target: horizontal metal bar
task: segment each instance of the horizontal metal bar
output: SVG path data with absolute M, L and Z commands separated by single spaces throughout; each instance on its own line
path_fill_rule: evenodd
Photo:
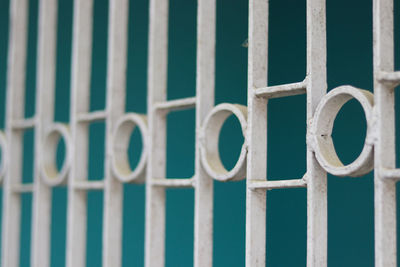
M 73 182 L 73 187 L 78 190 L 103 190 L 104 188 L 104 181 L 102 180 L 98 181 L 82 180 L 81 181 L 77 181 Z
M 253 180 L 249 181 L 249 188 L 252 189 L 274 189 L 293 188 L 299 188 L 306 187 L 307 185 L 306 181 L 303 179 L 295 179 L 291 180 Z
M 396 86 L 400 84 L 400 71 L 390 72 L 386 72 L 383 71 L 379 72 L 377 76 L 378 80 L 378 81 L 388 83 L 392 83 Z
M 185 98 L 174 100 L 163 102 L 161 102 L 155 103 L 154 108 L 158 110 L 174 111 L 187 109 L 194 108 L 196 103 L 196 97 L 191 97 L 189 98 Z
M 86 123 L 98 121 L 105 120 L 106 118 L 106 111 L 93 111 L 95 112 L 84 113 L 78 114 L 77 117 L 78 122 L 82 122 Z
M 258 97 L 270 98 L 274 98 L 304 94 L 306 93 L 306 89 L 307 85 L 306 79 L 305 79 L 301 82 L 293 83 L 274 86 L 270 86 L 261 88 L 256 88 L 255 91 L 255 95 Z
M 381 171 L 381 177 L 385 179 L 399 179 L 400 181 L 400 169 L 384 169 L 382 170 Z
M 33 192 L 34 186 L 34 185 L 30 183 L 31 184 L 16 184 L 12 186 L 12 191 L 16 193 L 22 193 Z
M 11 127 L 15 130 L 22 130 L 34 128 L 36 123 L 36 118 L 34 117 L 30 118 L 24 119 L 13 120 L 11 123 Z
M 164 178 L 162 179 L 155 179 L 151 180 L 151 185 L 155 186 L 173 188 L 190 188 L 194 186 L 194 178 L 180 179 L 168 179 Z

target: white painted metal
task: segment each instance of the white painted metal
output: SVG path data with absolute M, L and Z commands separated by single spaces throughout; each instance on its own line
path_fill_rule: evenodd
M 107 115 L 106 126 L 106 150 L 104 190 L 103 251 L 103 266 L 108 267 L 121 266 L 122 231 L 122 211 L 123 189 L 121 182 L 114 177 L 112 170 L 113 138 L 112 136 L 118 119 L 125 113 L 125 96 L 127 53 L 127 43 L 128 13 L 128 0 L 109 1 L 108 55 L 107 84 L 107 104 L 106 111 Z M 130 142 L 126 142 L 126 147 L 129 143 Z
M 316 110 L 310 132 L 309 144 L 314 149 L 316 157 L 321 166 L 328 172 L 337 176 L 362 176 L 369 172 L 373 169 L 373 134 L 372 130 L 373 118 L 372 119 L 373 94 L 368 91 L 359 89 L 349 86 L 342 86 L 332 90 L 322 98 Z M 357 159 L 347 165 L 343 165 L 336 153 L 331 135 L 334 121 L 339 111 L 345 103 L 353 98 L 358 100 L 364 111 L 367 123 L 367 134 L 363 149 Z
M 18 267 L 19 263 L 21 203 L 19 192 L 15 187 L 21 185 L 23 142 L 23 129 L 14 127 L 14 123 L 24 121 L 24 105 L 20 105 L 25 101 L 25 87 L 27 32 L 28 6 L 28 1 L 24 0 L 14 0 L 10 2 L 10 31 L 7 82 L 6 135 L 8 146 L 13 148 L 6 151 L 8 162 L 12 162 L 12 164 L 8 164 L 3 186 L 3 198 L 2 245 L 1 266 Z M 34 187 L 30 187 L 30 193 Z
M 254 95 L 260 97 L 273 98 L 289 96 L 301 94 L 305 94 L 306 92 L 307 83 L 307 79 L 304 79 L 304 81 L 296 83 L 287 84 L 274 86 L 270 86 L 263 88 L 256 88 Z
M 327 93 L 326 76 L 326 43 L 325 0 L 307 0 L 307 73 L 304 81 L 269 87 L 267 78 L 268 60 L 268 0 L 249 0 L 248 107 L 232 104 L 222 104 L 214 107 L 216 0 L 198 0 L 197 19 L 197 55 L 196 96 L 168 101 L 166 97 L 168 37 L 168 0 L 150 0 L 148 92 L 148 127 L 146 115 L 133 113 L 125 114 L 127 50 L 128 0 L 109 0 L 109 13 L 107 73 L 107 105 L 105 110 L 90 112 L 89 107 L 92 42 L 92 26 L 93 0 L 74 0 L 74 13 L 70 125 L 54 123 L 54 95 L 57 0 L 40 0 L 39 13 L 36 113 L 33 118 L 24 118 L 25 78 L 28 0 L 10 0 L 10 36 L 8 64 L 6 127 L 5 134 L 0 132 L 0 148 L 2 152 L 0 179 L 4 177 L 1 266 L 14 267 L 19 266 L 20 218 L 20 193 L 33 193 L 32 245 L 31 266 L 49 267 L 50 247 L 51 187 L 68 184 L 67 267 L 82 267 L 86 265 L 87 190 L 99 190 L 104 191 L 103 266 L 121 267 L 123 183 L 146 183 L 146 229 L 145 266 L 150 267 L 165 266 L 165 189 L 170 188 L 194 188 L 195 194 L 194 267 L 212 266 L 213 236 L 213 180 L 223 181 L 240 180 L 247 176 L 246 219 L 246 267 L 266 266 L 266 191 L 274 189 L 307 188 L 307 267 L 327 267 L 327 172 L 339 176 L 361 176 L 375 168 L 375 266 L 397 266 L 396 235 L 396 183 L 400 178 L 400 171 L 395 165 L 394 88 L 400 84 L 400 71 L 394 71 L 393 17 L 393 0 L 374 0 L 374 93 L 348 86 L 341 86 Z M 289 180 L 273 180 L 267 176 L 267 107 L 269 99 L 307 94 L 307 172 L 300 178 Z M 166 117 L 168 113 L 192 108 L 196 109 L 195 175 L 187 178 L 166 178 Z M 335 152 L 331 135 L 334 120 L 341 107 L 353 97 L 363 106 L 367 124 L 367 135 L 361 155 L 351 164 L 343 165 Z M 231 171 L 226 170 L 221 162 L 218 149 L 219 135 L 222 125 L 230 115 L 235 115 L 241 124 L 244 140 L 238 161 Z M 95 121 L 106 121 L 105 178 L 97 181 L 88 180 L 88 126 Z M 30 129 L 35 129 L 35 166 L 32 184 L 22 184 L 23 132 Z M 136 126 L 142 132 L 143 148 L 138 166 L 132 171 L 127 154 L 130 137 Z M 65 163 L 59 172 L 56 167 L 56 147 L 61 137 L 66 143 Z
M 44 135 L 52 122 L 54 118 L 55 94 L 55 75 L 56 53 L 57 19 L 57 1 L 53 0 L 41 0 L 39 3 L 39 27 L 38 50 L 36 98 L 36 105 L 35 146 L 35 159 L 34 174 L 32 230 L 31 253 L 31 266 L 38 267 L 48 267 L 50 260 L 50 234 L 51 212 L 51 190 L 41 177 L 41 162 L 46 153 L 42 153 L 43 148 L 47 152 L 49 150 L 43 146 Z M 56 150 L 56 144 L 53 149 Z M 56 154 L 54 151 L 54 158 Z
M 70 133 L 67 125 L 59 123 L 51 125 L 45 133 L 42 142 L 42 147 L 40 151 L 42 153 L 41 158 L 40 174 L 43 182 L 49 186 L 55 186 L 62 185 L 66 184 L 71 163 L 71 148 Z M 65 156 L 62 168 L 59 172 L 56 165 L 56 158 L 57 146 L 62 138 L 65 143 Z
M 145 263 L 146 267 L 164 266 L 165 240 L 165 189 L 169 187 L 179 188 L 194 187 L 195 191 L 195 222 L 194 245 L 194 266 L 212 266 L 212 230 L 213 186 L 212 178 L 205 171 L 200 161 L 201 137 L 200 129 L 207 114 L 213 106 L 214 98 L 215 41 L 216 5 L 215 0 L 199 0 L 197 11 L 197 58 L 196 97 L 167 101 L 166 96 L 168 27 L 168 0 L 150 0 L 149 61 L 148 92 L 149 142 L 148 174 L 146 182 L 146 248 Z M 166 165 L 166 117 L 168 112 L 196 108 L 196 160 L 194 177 L 181 179 L 171 179 L 165 177 Z
M 165 220 L 165 189 L 160 186 L 153 186 L 152 183 L 157 180 L 163 180 L 165 171 L 166 128 L 164 115 L 152 109 L 156 103 L 165 102 L 166 98 L 167 61 L 168 23 L 168 0 L 150 0 L 150 7 L 148 65 L 148 78 L 147 83 L 148 89 L 147 104 L 149 128 L 148 150 L 148 164 L 146 190 L 145 241 L 145 267 L 155 267 L 164 266 Z
M 200 140 L 201 162 L 208 175 L 219 181 L 240 180 L 244 179 L 246 174 L 246 162 L 247 146 L 246 142 L 243 143 L 239 157 L 234 167 L 229 171 L 226 170 L 221 161 L 219 150 L 219 137 L 220 131 L 225 121 L 230 115 L 234 115 L 240 123 L 243 135 L 246 136 L 247 124 L 247 109 L 245 106 L 225 103 L 217 106 L 208 114 L 204 121 L 203 126 L 200 130 Z
M 42 144 L 46 128 L 52 123 L 54 110 L 55 59 L 56 39 L 57 2 L 53 0 L 39 0 L 39 29 L 38 46 L 36 112 L 34 118 L 24 118 L 25 86 L 25 71 L 28 5 L 28 1 L 11 1 L 11 24 L 9 66 L 9 71 L 7 91 L 7 139 L 13 150 L 7 151 L 5 157 L 11 161 L 4 188 L 4 204 L 5 219 L 3 223 L 4 239 L 2 244 L 10 244 L 3 247 L 2 266 L 18 266 L 19 262 L 20 201 L 20 193 L 33 193 L 33 201 L 32 238 L 31 247 L 32 253 L 31 266 L 49 266 L 51 191 L 40 177 L 41 170 Z M 23 134 L 28 129 L 35 130 L 33 184 L 22 184 L 21 178 L 22 172 Z
M 246 266 L 265 266 L 266 242 L 266 190 L 253 190 L 249 185 L 256 180 L 266 180 L 267 176 L 266 156 L 267 136 L 267 105 L 265 99 L 254 96 L 255 88 L 263 88 L 267 86 L 268 54 L 268 19 L 269 5 L 268 1 L 258 0 L 249 0 L 249 26 L 248 37 L 249 43 L 248 50 L 248 123 L 247 142 L 248 146 L 247 165 L 246 217 Z
M 327 266 L 327 178 L 326 174 L 318 164 L 313 153 L 312 149 L 309 144 L 307 147 L 307 243 L 307 266 L 312 267 Z M 325 1 L 321 0 L 308 0 L 307 3 L 307 123 L 308 129 L 314 115 L 315 110 L 321 98 L 326 92 L 326 13 Z
M 216 0 L 198 0 L 197 13 L 197 46 L 196 91 L 196 126 L 195 183 L 195 210 L 194 214 L 195 218 L 194 231 L 194 267 L 212 266 L 213 244 L 213 179 L 207 175 L 200 161 L 200 134 L 197 130 L 201 127 L 206 116 L 210 111 L 214 104 L 215 70 L 216 15 Z
M 307 75 L 303 82 L 276 86 L 268 86 L 267 77 L 268 55 L 268 1 L 258 0 L 250 0 L 249 23 L 249 52 L 248 75 L 248 127 L 247 138 L 248 146 L 247 179 L 246 236 L 246 266 L 250 267 L 257 266 L 265 266 L 266 253 L 265 249 L 266 243 L 266 189 L 303 187 L 307 186 L 308 221 L 307 234 L 307 266 L 327 266 L 327 225 L 326 174 L 321 168 L 316 161 L 312 145 L 308 141 L 307 152 L 307 173 L 302 179 L 292 180 L 268 181 L 266 161 L 267 141 L 267 106 L 269 98 L 288 96 L 307 93 L 307 124 L 308 132 L 311 125 L 316 107 L 326 90 L 326 47 L 325 24 L 325 0 L 307 0 Z
M 110 154 L 112 155 L 112 171 L 116 178 L 121 182 L 145 182 L 145 176 L 147 157 L 147 116 L 130 113 L 123 116 L 116 122 L 115 129 L 113 133 L 112 146 Z M 136 127 L 140 130 L 143 143 L 143 149 L 137 166 L 132 170 L 129 163 L 127 152 L 131 135 Z
M 389 170 L 391 176 L 399 174 L 399 169 L 395 170 L 395 154 L 394 87 L 399 84 L 399 72 L 394 72 L 394 65 L 393 0 L 373 0 L 373 9 L 374 71 L 374 92 L 375 130 L 376 138 L 374 150 L 375 152 L 374 192 L 375 202 L 375 267 L 392 267 L 397 266 L 396 199 L 396 187 L 395 183 L 400 177 L 400 176 L 394 177 L 398 179 L 385 179 L 384 170 Z
M 137 170 L 130 170 L 127 155 L 129 139 L 134 127 L 138 126 L 143 136 L 144 144 L 146 144 L 146 117 L 139 114 L 125 114 L 125 96 L 127 45 L 128 7 L 128 0 L 117 0 L 109 2 L 109 10 L 107 88 L 107 103 L 106 110 L 90 112 L 88 108 L 89 104 L 90 85 L 92 17 L 93 1 L 75 0 L 74 15 L 73 84 L 72 88 L 71 123 L 73 145 L 72 149 L 73 153 L 72 170 L 69 184 L 67 258 L 67 266 L 85 266 L 86 232 L 87 209 L 86 196 L 88 190 L 104 190 L 103 256 L 103 266 L 121 266 L 122 220 L 122 204 L 123 199 L 122 182 L 142 182 L 146 163 L 145 149 Z M 87 176 L 88 138 L 88 125 L 93 122 L 106 120 L 106 140 L 105 173 L 104 180 L 96 181 L 90 181 Z
M 70 120 L 72 160 L 68 182 L 67 238 L 66 243 L 66 267 L 84 267 L 86 263 L 87 200 L 87 192 L 78 187 L 80 183 L 90 183 L 87 181 L 88 151 L 88 124 L 90 120 L 80 121 L 80 114 L 87 114 L 89 110 L 90 82 L 92 47 L 92 26 L 93 0 L 74 0 L 73 21 L 72 60 L 71 100 L 70 105 Z
M 7 145 L 5 133 L 2 131 L 0 131 L 0 147 L 1 153 L 0 172 L 0 182 L 2 182 L 6 173 L 7 167 L 7 154 L 8 156 L 7 149 Z

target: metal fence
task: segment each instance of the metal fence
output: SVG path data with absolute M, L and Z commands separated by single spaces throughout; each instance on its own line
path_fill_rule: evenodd
M 106 110 L 89 111 L 93 0 L 74 0 L 72 71 L 70 119 L 69 125 L 54 122 L 55 65 L 57 0 L 39 0 L 39 18 L 36 111 L 32 118 L 24 118 L 24 103 L 28 0 L 10 0 L 10 24 L 5 133 L 0 133 L 0 145 L 3 154 L 0 173 L 3 180 L 2 266 L 15 267 L 19 265 L 21 193 L 32 192 L 33 204 L 31 266 L 49 267 L 50 246 L 51 191 L 53 187 L 64 185 L 68 186 L 67 252 L 66 267 L 80 267 L 85 265 L 86 250 L 87 212 L 86 193 L 90 190 L 104 190 L 103 265 L 113 267 L 121 266 L 122 220 L 122 185 L 129 182 L 146 184 L 146 204 L 145 263 L 147 267 L 165 266 L 165 188 L 193 188 L 195 192 L 194 266 L 212 266 L 213 192 L 213 179 L 225 182 L 247 178 L 246 221 L 246 267 L 265 266 L 266 248 L 266 194 L 269 189 L 307 187 L 307 267 L 327 266 L 327 172 L 337 176 L 360 176 L 374 170 L 375 200 L 375 267 L 397 266 L 396 235 L 396 182 L 400 177 L 400 171 L 395 165 L 394 88 L 400 84 L 400 72 L 394 70 L 393 0 L 373 0 L 374 93 L 349 86 L 341 86 L 327 92 L 326 71 L 326 9 L 324 0 L 307 0 L 307 73 L 301 82 L 268 87 L 268 0 L 249 0 L 248 79 L 248 106 L 226 103 L 214 106 L 216 11 L 216 0 L 198 0 L 197 15 L 197 52 L 196 97 L 167 101 L 166 95 L 168 26 L 168 0 L 150 0 L 148 76 L 148 114 L 125 113 L 127 46 L 128 0 L 110 0 L 109 21 Z M 302 178 L 288 180 L 271 179 L 267 175 L 267 105 L 269 99 L 290 96 L 306 93 L 307 105 L 307 170 Z M 166 177 L 166 117 L 169 112 L 191 108 L 196 109 L 195 175 L 189 178 Z M 363 150 L 357 159 L 349 165 L 343 165 L 335 151 L 331 135 L 335 117 L 343 105 L 353 97 L 362 105 L 367 122 L 367 134 Z M 221 161 L 218 149 L 219 133 L 224 122 L 232 114 L 240 121 L 244 140 L 238 161 L 232 170 L 226 170 Z M 88 126 L 95 121 L 104 121 L 106 126 L 105 178 L 98 181 L 88 180 Z M 27 185 L 21 181 L 23 145 L 23 132 L 29 129 L 35 129 L 34 180 Z M 129 165 L 127 153 L 130 137 L 136 126 L 140 131 L 144 142 L 138 166 L 133 171 Z M 56 166 L 56 148 L 61 137 L 66 146 L 65 162 L 59 172 Z

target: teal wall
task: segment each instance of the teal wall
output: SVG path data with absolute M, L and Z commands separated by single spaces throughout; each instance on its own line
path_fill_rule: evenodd
M 373 173 L 360 178 L 340 178 L 328 176 L 328 259 L 330 267 L 374 266 Z M 372 0 L 327 0 L 327 16 L 328 90 L 346 84 L 372 90 Z M 224 102 L 247 104 L 247 49 L 241 46 L 247 37 L 248 2 L 244 0 L 217 0 L 216 104 Z M 271 100 L 268 107 L 268 174 L 271 179 L 300 178 L 306 170 L 306 108 L 305 95 Z M 306 69 L 306 0 L 270 0 L 270 37 L 269 80 L 271 85 L 300 81 L 304 78 Z M 291 189 L 268 191 L 267 244 L 267 266 L 306 266 L 306 189 Z M 196 23 L 196 0 L 170 0 L 168 99 L 195 95 Z M 245 266 L 245 181 L 227 183 L 215 182 L 214 231 L 214 266 Z M 130 0 L 128 69 L 126 111 L 146 113 L 146 93 L 148 21 L 148 0 Z M 166 265 L 170 267 L 184 267 L 193 265 L 193 247 L 194 192 L 190 189 L 167 189 Z M 168 116 L 167 177 L 190 177 L 194 172 L 194 110 L 173 113 Z M 144 215 L 145 197 L 143 185 L 124 185 L 123 266 L 144 266 Z M 56 85 L 56 106 L 55 117 L 57 121 L 68 122 L 71 67 L 72 0 L 59 2 L 59 14 Z M 108 0 L 95 0 L 94 12 L 93 51 L 91 110 L 103 109 L 105 105 Z M 351 101 L 339 112 L 333 134 L 337 151 L 345 164 L 355 159 L 362 148 L 366 125 L 362 109 L 358 103 Z M 65 266 L 66 202 L 66 188 L 56 188 L 52 200 L 52 246 L 51 267 Z M 88 255 L 87 266 L 101 266 L 102 192 L 88 194 L 88 223 L 90 228 L 87 245 Z M 30 7 L 28 56 L 26 82 L 26 116 L 31 116 L 35 109 L 37 8 L 38 0 L 30 0 Z M 238 156 L 243 138 L 237 121 L 231 117 L 223 127 L 220 142 L 222 161 L 228 168 L 233 166 Z M 6 60 L 8 37 L 8 0 L 0 0 L 0 126 L 4 128 Z M 89 180 L 103 177 L 104 148 L 102 144 L 104 139 L 104 124 L 98 123 L 90 127 Z M 22 209 L 21 266 L 29 266 L 31 195 L 24 195 Z M 33 131 L 25 135 L 24 182 L 31 181 L 33 155 Z M 140 152 L 141 142 L 136 132 L 132 139 L 131 161 L 134 166 Z M 396 20 L 396 66 L 400 67 L 399 16 L 397 11 Z M 400 0 L 395 0 L 396 10 L 400 10 Z M 62 161 L 62 147 L 57 160 Z

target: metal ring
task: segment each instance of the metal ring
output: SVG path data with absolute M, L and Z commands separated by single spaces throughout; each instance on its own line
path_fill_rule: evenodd
M 70 167 L 71 163 L 70 152 L 71 146 L 69 130 L 68 126 L 64 124 L 58 123 L 55 124 L 48 130 L 44 140 L 42 152 L 43 157 L 42 158 L 41 170 L 42 178 L 45 183 L 50 186 L 55 186 L 65 184 L 67 179 L 66 180 Z M 63 165 L 59 172 L 57 168 L 56 163 L 57 146 L 61 138 L 63 138 L 65 143 L 65 157 Z
M 147 134 L 147 120 L 145 115 L 141 115 L 130 113 L 125 115 L 117 122 L 114 134 L 113 135 L 112 162 L 112 169 L 115 176 L 120 182 L 144 182 L 145 178 L 145 171 L 147 156 L 147 142 L 146 138 Z M 128 150 L 130 138 L 136 126 L 139 128 L 141 134 L 143 146 L 142 147 L 142 152 L 138 164 L 134 170 L 131 169 L 129 162 L 127 150 Z
M 5 134 L 1 131 L 0 132 L 0 145 L 1 153 L 0 170 L 0 182 L 3 180 L 6 172 L 7 166 L 7 146 Z
M 215 179 L 220 181 L 241 180 L 245 178 L 246 174 L 246 162 L 247 148 L 246 141 L 247 117 L 247 110 L 246 106 L 235 104 L 220 104 L 211 111 L 205 119 L 203 126 L 201 129 L 201 161 L 204 168 L 208 175 Z M 244 142 L 242 146 L 239 158 L 232 170 L 227 171 L 221 162 L 218 145 L 219 141 L 219 135 L 223 124 L 230 115 L 234 115 L 239 120 L 244 138 Z
M 368 91 L 346 85 L 337 88 L 331 91 L 323 97 L 316 110 L 311 129 L 313 141 L 312 141 L 317 159 L 320 165 L 328 172 L 337 176 L 361 176 L 369 172 L 373 169 L 373 145 L 372 122 L 373 94 Z M 343 165 L 336 153 L 331 135 L 335 118 L 342 106 L 352 98 L 356 99 L 361 105 L 364 111 L 367 124 L 367 130 L 366 139 L 362 151 L 356 160 L 347 165 Z

